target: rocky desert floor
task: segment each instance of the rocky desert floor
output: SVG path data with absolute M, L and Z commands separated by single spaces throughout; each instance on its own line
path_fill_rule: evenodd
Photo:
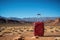
M 60 26 L 44 26 L 44 36 L 43 37 L 39 37 L 35 38 L 34 33 L 34 26 L 32 25 L 14 25 L 16 26 L 12 25 L 0 25 L 0 40 L 60 40 Z

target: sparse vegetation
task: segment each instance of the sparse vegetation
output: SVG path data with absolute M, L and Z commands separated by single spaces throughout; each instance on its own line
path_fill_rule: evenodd
M 4 24 L 5 25 L 1 24 L 0 26 L 3 26 L 1 27 L 0 28 L 0 35 L 1 33 L 0 37 L 1 37 L 5 36 L 3 37 L 7 36 L 12 35 L 23 35 L 25 37 L 23 38 L 28 37 L 30 37 L 29 40 L 32 36 L 34 36 L 33 32 L 34 34 L 34 26 L 30 24 L 29 26 L 28 24 L 26 25 L 27 24 L 23 25 L 15 24 L 17 25 L 13 24 L 9 24 L 11 25 L 7 24 L 6 25 Z M 44 28 L 44 36 L 49 36 L 52 35 L 50 36 L 54 35 L 52 36 L 56 35 L 59 36 L 60 34 L 60 26 L 44 26 L 45 30 Z M 19 38 L 16 39 L 18 40 L 23 40 L 23 39 L 19 37 Z M 38 39 L 40 39 L 39 37 Z M 2 36 L 2 35 L 3 35 L 4 36 Z M 14 36 L 14 37 L 15 37 L 16 36 Z M 32 38 L 32 40 L 33 40 L 33 39 Z M 34 38 L 34 40 L 35 40 L 35 39 Z M 26 39 L 25 39 L 25 40 L 26 40 Z M 27 39 L 27 40 L 28 40 L 28 39 Z

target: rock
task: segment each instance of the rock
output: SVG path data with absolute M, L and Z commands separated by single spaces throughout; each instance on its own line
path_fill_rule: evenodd
M 0 35 L 0 37 L 3 37 L 3 35 Z
M 22 35 L 19 39 L 18 37 L 18 40 L 24 40 L 24 37 Z

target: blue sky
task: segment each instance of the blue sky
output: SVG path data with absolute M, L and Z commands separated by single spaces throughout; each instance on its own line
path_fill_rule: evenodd
M 60 17 L 60 0 L 0 0 L 0 16 L 9 17 L 16 17 L 20 18 L 29 17 L 36 17 L 37 15 L 36 14 L 40 13 L 41 15 L 41 17 Z

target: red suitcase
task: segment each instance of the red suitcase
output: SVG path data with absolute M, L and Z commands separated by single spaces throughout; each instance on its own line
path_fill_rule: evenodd
M 42 22 L 35 22 L 34 24 L 35 26 L 34 31 L 34 35 L 37 36 L 44 36 L 44 23 Z

